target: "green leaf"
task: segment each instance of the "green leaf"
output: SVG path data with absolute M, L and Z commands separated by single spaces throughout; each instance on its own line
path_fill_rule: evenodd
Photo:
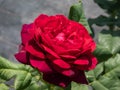
M 19 64 L 15 64 L 9 61 L 2 57 L 0 57 L 0 78 L 1 82 L 4 81 L 8 81 L 13 78 L 14 78 L 15 82 L 14 80 L 14 84 L 13 88 L 16 90 L 63 90 L 63 88 L 49 84 L 46 82 L 42 80 L 41 72 L 40 74 L 38 71 L 39 70 L 34 69 L 31 67 L 27 65 Z
M 119 15 L 115 23 L 116 25 L 116 26 L 120 27 L 120 17 Z M 120 13 L 119 12 L 119 14 L 120 14 Z
M 101 77 L 97 82 L 97 80 L 91 83 L 91 84 L 93 88 L 93 90 L 119 90 L 120 88 L 120 80 L 112 78 L 105 77 Z
M 119 80 L 120 74 L 120 54 L 116 54 L 116 55 L 112 57 L 108 60 L 97 65 L 97 66 L 94 70 L 87 72 L 86 73 L 86 74 L 91 86 L 92 86 L 94 90 L 119 90 L 120 88 L 120 78 Z
M 51 90 L 64 90 L 64 89 L 58 86 L 54 86 Z M 69 90 L 70 90 L 70 89 L 69 88 Z
M 44 89 L 39 87 L 41 86 L 36 83 L 32 83 L 25 89 L 23 90 L 47 90 L 49 89 Z
M 9 90 L 9 87 L 6 85 L 2 83 L 1 85 L 0 83 L 0 90 Z
M 88 90 L 88 86 L 83 84 L 80 84 L 73 82 L 71 84 L 71 90 Z
M 37 80 L 33 79 L 30 85 L 25 89 L 23 90 L 58 90 L 54 88 L 58 86 L 54 86 L 42 80 L 42 79 L 36 82 L 36 81 Z M 62 89 L 57 89 L 60 90 Z M 52 86 L 52 87 L 51 88 L 51 86 Z
M 109 77 L 114 76 L 114 75 L 120 77 L 120 54 L 118 54 L 116 55 L 111 58 L 106 62 L 105 63 L 105 68 L 104 66 L 105 69 L 105 73 L 106 71 L 105 75 Z
M 92 84 L 94 90 L 109 90 L 105 87 L 103 87 L 105 86 L 98 81 L 94 81 Z
M 32 77 L 32 72 L 37 71 L 35 70 L 31 67 L 27 65 L 20 64 L 16 64 L 12 63 L 4 58 L 0 57 L 0 78 L 7 81 L 14 77 L 15 79 L 14 86 L 15 90 L 22 90 L 26 88 L 27 86 L 28 88 L 28 84 L 29 86 L 31 82 L 33 75 Z
M 89 80 L 89 82 L 92 82 L 98 78 L 99 78 L 99 77 L 102 73 L 104 69 L 103 67 L 103 63 L 101 63 L 97 65 L 95 69 L 88 72 L 85 73 L 87 73 L 87 77 Z
M 119 38 L 120 34 L 120 30 L 116 31 L 112 31 L 104 30 L 100 33 L 99 37 L 99 41 L 100 45 L 102 45 L 107 48 L 108 48 L 108 49 L 112 54 L 116 54 L 116 53 L 120 52 L 120 42 L 119 44 L 120 40 L 120 36 Z
M 15 82 L 15 88 L 16 90 L 20 90 L 26 88 L 31 82 L 31 78 L 32 78 L 31 74 L 27 72 L 22 72 L 24 73 L 19 73 L 22 75 L 17 75 Z
M 103 30 L 99 35 L 99 37 L 97 47 L 94 53 L 100 61 L 106 60 L 112 56 L 113 56 L 118 53 L 120 52 L 120 36 L 119 38 L 120 34 L 120 30 L 116 31 Z
M 112 18 L 105 16 L 101 15 L 97 17 L 98 18 L 90 19 L 88 20 L 91 25 L 95 24 L 99 26 L 102 26 L 109 25 L 107 26 L 114 25 L 116 24 L 116 20 Z
M 94 52 L 95 55 L 99 61 L 100 62 L 104 61 L 111 57 L 112 57 L 112 53 L 111 52 L 108 48 L 103 46 L 104 45 L 98 44 L 97 45 L 96 50 Z
M 117 3 L 117 0 L 94 0 L 96 4 L 97 3 L 101 8 L 106 9 L 110 9 L 113 5 Z
M 79 22 L 82 15 L 82 4 L 80 3 L 76 4 L 75 4 L 70 7 L 69 15 L 69 19 Z
M 6 81 L 0 77 L 0 83 L 4 83 Z
M 72 5 L 70 9 L 69 15 L 69 19 L 76 21 L 84 25 L 90 34 L 91 35 L 93 36 L 93 31 L 91 31 L 91 30 L 88 23 L 84 13 L 83 8 L 82 2 L 80 2 L 80 3 Z

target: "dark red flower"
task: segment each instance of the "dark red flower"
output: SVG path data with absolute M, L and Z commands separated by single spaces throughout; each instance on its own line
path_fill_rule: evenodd
M 68 20 L 65 16 L 61 15 L 51 16 L 44 15 L 40 15 L 34 22 L 28 25 L 27 24 L 23 25 L 23 27 L 21 33 L 21 37 L 22 43 L 21 43 L 19 52 L 16 54 L 15 55 L 16 59 L 21 62 L 25 64 L 29 64 L 35 68 L 36 68 L 41 72 L 43 73 L 43 79 L 49 82 L 60 86 L 65 87 L 72 81 L 79 82 L 77 83 L 82 83 L 86 84 L 87 82 L 86 78 L 84 74 L 84 70 L 90 70 L 94 69 L 97 63 L 97 59 L 92 55 L 92 53 L 95 49 L 95 43 L 88 33 L 86 29 L 83 25 L 78 23 L 74 21 Z

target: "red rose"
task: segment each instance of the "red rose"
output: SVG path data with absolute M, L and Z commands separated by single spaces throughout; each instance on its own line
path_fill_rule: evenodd
M 18 52 L 15 56 L 17 60 L 25 64 L 29 64 L 35 68 L 36 68 L 41 72 L 43 73 L 43 79 L 49 82 L 60 86 L 65 87 L 72 81 L 74 81 L 80 83 L 87 83 L 87 81 L 84 74 L 84 70 L 89 70 L 94 69 L 97 63 L 97 62 L 96 58 L 92 55 L 92 53 L 95 49 L 95 43 L 88 33 L 84 26 L 74 21 L 68 20 L 65 16 L 61 15 L 51 16 L 44 15 L 40 15 L 34 22 L 28 25 L 27 24 L 23 25 L 23 27 L 21 33 L 21 37 L 22 43 L 20 46 L 19 54 Z

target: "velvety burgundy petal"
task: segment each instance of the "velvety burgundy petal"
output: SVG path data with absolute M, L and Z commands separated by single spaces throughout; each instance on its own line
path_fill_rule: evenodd
M 65 76 L 70 77 L 74 76 L 75 73 L 74 70 L 71 69 L 71 66 L 67 65 L 67 67 L 65 66 L 61 66 L 64 64 L 61 64 L 61 65 L 57 63 L 57 65 L 53 62 L 51 62 L 51 64 L 54 70 L 59 73 Z
M 40 36 L 42 40 L 42 44 L 43 44 L 48 47 L 52 49 L 54 44 L 52 39 L 51 39 L 50 35 L 42 33 Z
M 52 16 L 51 15 L 48 19 L 48 21 L 45 27 L 44 26 L 44 31 L 47 32 L 49 30 L 55 29 L 60 25 L 60 21 L 58 21 L 58 19 L 56 17 Z M 57 29 L 56 31 L 58 31 Z M 54 32 L 53 31 L 53 33 L 54 33 Z
M 71 81 L 70 78 L 67 77 L 58 73 L 54 73 L 50 74 L 43 74 L 43 79 L 48 82 L 62 87 L 66 87 Z
M 56 53 L 49 48 L 42 44 L 41 45 L 44 49 L 46 52 L 50 54 L 56 58 L 60 58 Z
M 66 17 L 67 16 L 61 15 L 56 15 L 56 16 L 59 20 L 59 21 L 63 22 L 60 24 L 62 25 L 67 25 L 69 21 Z M 66 26 L 64 26 L 64 27 L 65 27 Z
M 41 47 L 41 43 L 45 46 L 51 49 L 53 50 L 51 51 L 54 51 L 58 54 L 63 52 L 64 54 L 65 50 L 64 48 L 59 46 L 60 45 L 56 45 L 56 42 L 55 44 L 54 40 L 51 39 L 50 35 L 46 34 L 42 32 L 40 31 L 42 30 L 36 30 L 35 33 L 35 40 L 37 44 Z
M 66 54 L 65 51 L 66 53 L 66 48 L 63 47 L 58 44 L 59 43 L 54 42 L 54 44 L 52 46 L 53 49 L 57 54 L 62 55 Z M 67 52 L 67 54 L 68 54 L 68 53 Z
M 63 15 L 56 15 L 56 16 L 58 19 L 59 23 L 59 27 L 56 28 L 59 30 L 64 30 L 68 24 L 69 22 L 69 20 Z
M 71 68 L 70 64 L 69 64 L 66 62 L 60 59 L 57 59 L 52 62 L 57 65 L 59 67 L 65 69 L 70 69 Z
M 96 57 L 92 56 L 91 62 L 92 62 L 90 66 L 89 65 L 88 70 L 91 70 L 95 68 L 98 62 Z
M 90 44 L 89 42 L 89 44 L 91 48 L 91 52 L 93 52 L 96 48 L 96 44 L 93 39 Z
M 36 18 L 35 21 L 34 21 L 36 26 L 41 28 L 42 30 L 47 23 L 48 21 L 48 16 L 44 14 L 42 14 Z
M 84 41 L 83 51 L 84 49 L 85 51 L 83 52 L 87 51 L 89 51 L 93 52 L 95 50 L 96 46 L 95 42 L 91 39 L 93 38 L 84 38 L 85 43 Z
M 45 32 L 46 30 L 46 32 L 50 30 L 52 33 L 53 35 L 54 33 L 54 37 L 55 36 L 63 30 L 66 26 L 68 22 L 67 18 L 65 16 L 61 15 L 57 15 L 55 16 L 49 16 L 49 18 L 47 19 L 49 19 L 44 29 Z
M 85 75 L 84 71 L 77 71 L 74 76 L 74 77 L 71 78 L 71 80 L 76 82 L 79 83 L 84 84 L 88 84 L 88 82 Z
M 29 41 L 26 45 L 25 48 L 26 52 L 27 51 L 31 54 L 42 59 L 45 59 L 45 56 L 38 45 L 36 43 L 34 40 Z
M 27 55 L 26 52 L 27 51 L 22 51 L 20 52 L 15 54 L 15 58 L 20 62 L 26 64 L 28 64 L 27 56 L 25 55 Z
M 89 63 L 89 62 L 88 58 L 83 58 L 85 57 L 78 59 L 74 61 L 74 64 L 77 65 L 88 65 Z
M 32 39 L 34 34 L 34 24 L 24 24 L 22 28 L 21 35 L 21 39 L 23 44 L 25 45 L 28 41 Z
M 95 68 L 97 64 L 97 59 L 91 54 L 86 55 L 88 54 L 85 55 L 81 57 L 82 60 L 84 57 L 84 61 L 85 59 L 88 60 L 88 64 L 83 64 L 79 65 L 81 64 L 76 64 L 76 67 L 80 70 L 91 70 Z M 79 58 L 79 59 L 80 59 L 81 58 Z
M 25 64 L 29 64 L 29 60 L 28 59 L 29 55 L 25 50 L 24 45 L 20 44 L 22 45 L 19 45 L 19 52 L 14 55 L 16 59 L 20 62 Z
M 71 69 L 67 69 L 69 70 L 64 70 L 63 69 L 62 74 L 69 77 L 73 77 L 75 73 L 75 71 Z
M 71 55 L 59 55 L 66 60 L 69 60 L 74 59 L 72 60 L 76 59 L 76 57 Z
M 41 47 L 41 43 L 42 44 L 48 47 L 52 48 L 53 42 L 48 34 L 43 33 L 41 30 L 42 29 L 36 29 L 34 37 L 36 38 L 34 38 L 36 42 L 38 45 L 39 46 Z
M 82 51 L 79 49 L 68 49 L 70 50 L 66 50 L 66 52 L 68 55 L 75 56 Z M 64 51 L 64 53 L 65 53 L 65 52 Z
M 84 36 L 83 40 L 84 42 L 83 46 L 83 50 L 88 51 L 86 50 L 90 50 L 92 52 L 95 50 L 96 46 L 96 44 L 92 38 L 88 33 L 86 29 L 84 27 Z
M 35 68 L 36 68 L 40 71 L 44 73 L 52 73 L 53 71 L 50 67 L 46 62 L 46 61 L 36 57 L 32 56 L 30 56 L 30 64 Z

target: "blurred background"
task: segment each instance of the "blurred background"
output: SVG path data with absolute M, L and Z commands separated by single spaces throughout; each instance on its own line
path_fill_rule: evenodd
M 75 3 L 79 1 L 77 0 L 0 0 L 0 55 L 9 59 L 15 62 L 17 62 L 14 57 L 14 53 L 17 52 L 18 48 L 18 46 L 21 42 L 20 37 L 20 33 L 22 25 L 26 23 L 27 24 L 32 22 L 38 15 L 43 13 L 46 14 L 50 15 L 59 14 L 65 14 L 63 15 L 68 16 L 70 6 Z M 85 14 L 87 18 L 95 18 L 100 15 L 103 14 L 105 15 L 104 11 L 101 9 L 100 9 L 98 5 L 93 2 L 93 0 L 82 0 L 84 5 Z M 94 28 L 98 31 L 96 32 L 95 30 L 95 33 L 99 32 L 100 28 L 94 25 Z

